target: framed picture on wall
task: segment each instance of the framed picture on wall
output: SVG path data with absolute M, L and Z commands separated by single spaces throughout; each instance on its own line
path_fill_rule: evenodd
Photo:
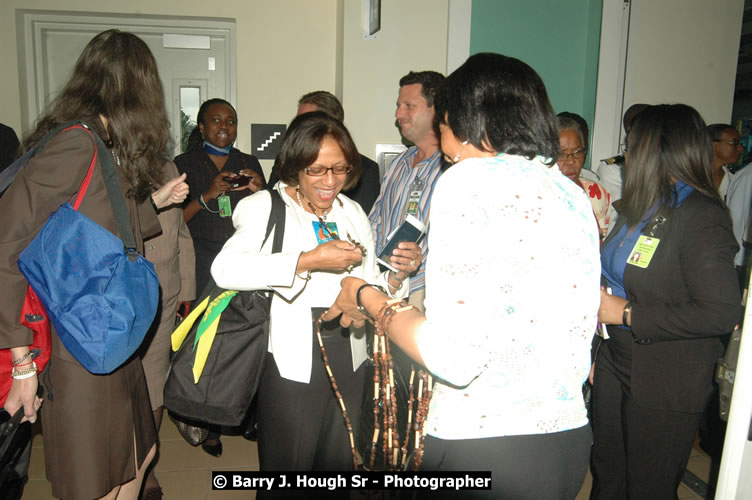
M 376 144 L 376 161 L 379 167 L 380 178 L 382 178 L 387 167 L 391 164 L 394 159 L 408 148 L 402 144 Z
M 365 0 L 365 7 L 367 8 L 366 29 L 366 36 L 371 37 L 381 29 L 381 0 Z

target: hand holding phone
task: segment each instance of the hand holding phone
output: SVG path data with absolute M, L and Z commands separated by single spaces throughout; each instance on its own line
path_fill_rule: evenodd
M 399 243 L 407 241 L 416 243 L 420 241 L 425 231 L 425 225 L 412 215 L 408 215 L 404 223 L 389 235 L 387 243 L 377 257 L 378 262 L 394 272 L 400 272 L 392 265 L 391 260 L 393 252 Z

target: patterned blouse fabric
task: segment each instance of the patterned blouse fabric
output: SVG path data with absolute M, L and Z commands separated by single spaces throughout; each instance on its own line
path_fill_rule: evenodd
M 611 202 L 611 197 L 608 191 L 600 184 L 594 181 L 588 180 L 581 177 L 578 180 L 589 199 L 595 216 L 597 221 L 599 230 L 602 237 L 604 237 L 608 231 L 611 220 L 610 206 Z
M 544 165 L 541 160 L 503 154 L 496 157 L 464 160 L 445 172 L 435 188 L 431 210 L 431 260 L 426 270 L 426 281 L 432 289 L 425 300 L 427 319 L 418 332 L 418 347 L 427 367 L 441 380 L 436 383 L 428 417 L 427 433 L 441 439 L 466 439 L 559 432 L 588 424 L 581 388 L 590 368 L 590 344 L 597 320 L 600 272 L 599 239 L 590 203 L 582 190 L 555 168 Z

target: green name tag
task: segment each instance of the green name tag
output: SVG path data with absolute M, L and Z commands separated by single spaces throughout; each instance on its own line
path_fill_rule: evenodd
M 642 268 L 647 268 L 659 244 L 660 239 L 644 235 L 641 235 L 630 253 L 626 263 L 632 265 Z
M 217 198 L 219 210 L 219 215 L 222 217 L 230 217 L 232 214 L 231 203 L 230 199 L 228 195 L 223 195 Z

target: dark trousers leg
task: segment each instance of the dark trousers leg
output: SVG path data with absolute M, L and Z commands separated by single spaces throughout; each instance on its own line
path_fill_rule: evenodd
M 610 361 L 602 352 L 596 364 L 591 405 L 593 433 L 593 445 L 591 455 L 592 488 L 590 495 L 590 499 L 627 500 L 626 473 L 626 456 L 624 442 L 621 409 L 622 393 L 622 385 L 611 369 Z
M 581 487 L 586 474 L 592 437 L 590 425 L 581 428 L 557 433 L 460 440 L 444 440 L 427 436 L 422 471 L 492 471 L 492 490 L 473 490 L 458 492 L 424 492 L 419 497 L 433 500 L 437 498 L 506 498 L 518 500 L 537 500 L 574 499 Z
M 698 429 L 701 414 L 691 414 L 659 410 L 653 410 L 640 407 L 630 398 L 625 398 L 623 405 L 628 478 L 628 494 L 631 499 L 649 498 L 658 500 L 676 498 L 678 488 L 687 465 L 696 433 Z
M 676 493 L 687 464 L 701 415 L 643 408 L 638 405 L 612 372 L 609 357 L 603 356 L 596 367 L 594 403 L 594 444 L 592 454 L 591 471 L 593 475 L 593 487 L 590 498 L 603 499 L 676 499 Z
M 342 413 L 327 376 L 317 344 L 314 353 L 310 384 L 291 381 L 280 377 L 273 355 L 269 354 L 258 397 L 258 441 L 260 468 L 265 471 L 284 470 L 352 470 L 353 464 L 349 438 Z M 349 338 L 339 339 L 327 339 L 328 357 L 353 425 L 358 426 L 365 370 L 362 366 L 353 374 Z

